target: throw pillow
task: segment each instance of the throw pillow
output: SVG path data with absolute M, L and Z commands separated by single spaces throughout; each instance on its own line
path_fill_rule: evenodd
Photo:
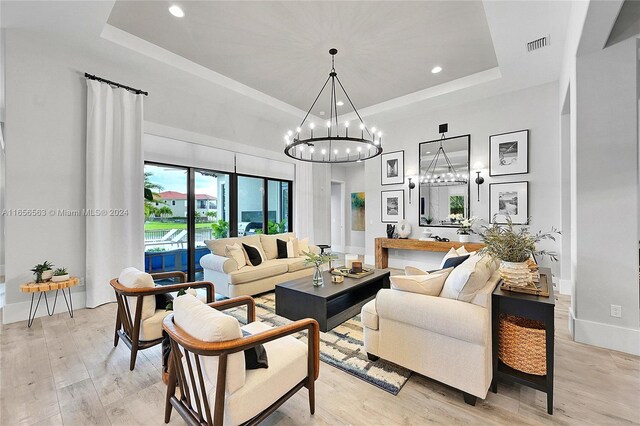
M 243 242 L 242 246 L 246 254 L 247 259 L 249 264 L 253 266 L 257 266 L 261 264 L 264 259 L 263 259 L 259 249 L 255 246 L 248 245 Z
M 286 259 L 288 256 L 287 245 L 288 247 L 288 242 L 280 239 L 276 239 L 277 249 L 277 258 L 280 259 Z
M 133 267 L 129 267 L 122 270 L 118 278 L 118 282 L 124 286 L 130 288 L 153 288 L 155 284 L 151 275 Z M 143 321 L 151 317 L 155 314 L 156 307 L 155 298 L 154 296 L 144 296 L 142 305 L 141 318 Z M 136 314 L 137 298 L 132 297 L 128 297 L 127 300 L 132 317 Z
M 426 272 L 418 268 L 417 268 L 410 266 L 406 266 L 404 269 L 405 275 L 426 275 L 430 273 L 428 272 Z
M 454 268 L 450 268 L 423 275 L 412 275 L 406 276 L 398 275 L 390 277 L 391 284 L 391 288 L 396 290 L 432 296 L 438 296 L 440 293 L 447 278 L 453 269 Z
M 298 253 L 296 243 L 297 239 L 296 241 L 292 240 L 291 240 L 286 243 L 287 255 L 288 258 L 292 258 L 297 257 Z
M 237 262 L 239 269 L 246 265 L 246 261 L 244 252 L 242 247 L 237 242 L 232 245 L 227 245 L 225 248 L 225 257 L 231 258 Z
M 302 252 L 310 252 L 309 242 L 309 238 L 305 238 L 303 239 L 298 239 L 298 256 L 302 256 L 305 254 Z
M 268 368 L 268 359 L 266 350 L 264 345 L 260 344 L 260 345 L 244 350 L 245 360 L 245 367 L 247 370 L 251 370 L 263 368 Z M 252 334 L 244 330 L 242 330 L 243 337 L 251 336 Z
M 478 291 L 483 288 L 494 272 L 493 266 L 493 261 L 489 256 L 484 257 L 476 254 L 471 256 L 451 272 L 444 284 L 440 297 L 443 297 L 467 302 L 471 302 Z
M 444 269 L 452 267 L 454 268 L 460 265 L 461 264 L 471 256 L 468 253 L 467 255 L 452 257 L 446 259 L 444 263 L 443 268 Z
M 440 268 L 441 269 L 443 269 L 445 263 L 448 258 L 461 256 L 469 254 L 473 254 L 474 253 L 469 253 L 464 246 L 461 247 L 457 249 L 456 249 L 452 247 L 445 255 L 441 263 Z

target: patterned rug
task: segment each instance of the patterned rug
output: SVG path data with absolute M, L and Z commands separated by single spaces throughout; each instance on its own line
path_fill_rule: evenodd
M 411 371 L 381 359 L 375 362 L 368 360 L 364 347 L 362 323 L 359 314 L 330 331 L 320 333 L 320 360 L 331 365 L 392 394 L 397 395 L 411 375 Z M 275 294 L 273 292 L 254 297 L 256 304 L 256 315 L 258 320 L 275 327 L 293 322 L 275 314 Z M 242 309 L 226 311 L 244 323 L 246 319 L 246 314 Z M 297 333 L 296 337 L 306 342 L 306 333 Z

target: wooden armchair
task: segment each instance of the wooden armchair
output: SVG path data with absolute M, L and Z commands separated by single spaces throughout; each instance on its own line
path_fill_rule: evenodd
M 315 410 L 315 398 L 314 383 L 319 373 L 319 323 L 313 319 L 303 319 L 281 327 L 271 328 L 255 321 L 255 302 L 250 296 L 240 296 L 235 298 L 208 304 L 199 304 L 202 309 L 214 308 L 219 311 L 242 306 L 247 306 L 247 325 L 241 328 L 245 330 L 253 328 L 254 334 L 231 340 L 210 342 L 197 339 L 175 323 L 175 317 L 181 314 L 177 305 L 173 314 L 164 319 L 163 327 L 170 337 L 171 347 L 171 357 L 169 367 L 169 378 L 165 406 L 165 423 L 169 423 L 173 406 L 189 425 L 215 425 L 232 424 L 255 425 L 260 423 L 304 386 L 308 389 L 311 415 Z M 260 370 L 245 370 L 243 362 L 239 372 L 235 357 L 240 352 L 264 343 L 269 359 L 269 368 Z M 309 333 L 306 345 L 291 335 L 305 330 Z M 217 362 L 211 367 L 212 358 L 217 358 Z M 242 376 L 239 383 L 236 376 Z M 176 395 L 177 386 L 181 391 Z M 262 403 L 255 403 L 258 398 Z
M 120 337 L 131 350 L 130 370 L 134 370 L 138 350 L 143 350 L 162 343 L 162 321 L 169 312 L 162 307 L 152 310 L 156 313 L 147 319 L 142 316 L 144 298 L 153 298 L 153 306 L 155 306 L 155 295 L 176 292 L 182 289 L 194 288 L 192 289 L 204 288 L 207 292 L 207 302 L 212 302 L 215 298 L 215 288 L 212 282 L 187 282 L 186 274 L 180 271 L 150 274 L 153 280 L 168 279 L 178 279 L 180 283 L 176 284 L 148 287 L 128 287 L 119 282 L 118 278 L 111 279 L 110 283 L 115 292 L 118 308 L 116 318 L 114 343 L 117 347 Z

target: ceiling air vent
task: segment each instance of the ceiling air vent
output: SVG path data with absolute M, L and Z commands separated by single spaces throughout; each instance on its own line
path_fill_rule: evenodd
M 530 52 L 540 49 L 549 45 L 550 43 L 550 36 L 548 35 L 549 36 L 542 37 L 527 43 L 527 51 Z

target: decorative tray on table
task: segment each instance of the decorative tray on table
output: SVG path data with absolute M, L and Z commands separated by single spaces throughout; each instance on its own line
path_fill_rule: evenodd
M 331 275 L 338 275 L 346 277 L 355 278 L 362 278 L 369 275 L 373 274 L 374 270 L 371 268 L 362 268 L 362 272 L 357 273 L 345 267 L 338 267 L 331 270 Z

